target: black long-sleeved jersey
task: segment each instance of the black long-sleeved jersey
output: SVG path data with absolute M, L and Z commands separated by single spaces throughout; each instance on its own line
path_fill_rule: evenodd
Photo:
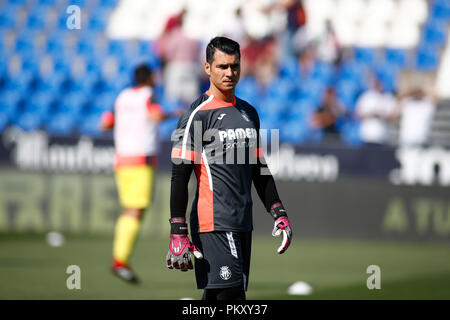
M 173 163 L 170 206 L 171 210 L 171 217 L 185 217 L 188 198 L 187 186 L 193 169 L 197 178 L 197 191 L 192 207 L 190 218 L 192 232 L 227 231 L 244 232 L 253 230 L 251 186 L 253 181 L 256 189 L 267 210 L 275 203 L 280 202 L 273 178 L 267 168 L 259 141 L 260 122 L 256 109 L 243 100 L 236 98 L 233 103 L 224 102 L 215 97 L 208 91 L 197 99 L 179 119 L 177 129 L 172 136 L 173 145 L 171 158 Z

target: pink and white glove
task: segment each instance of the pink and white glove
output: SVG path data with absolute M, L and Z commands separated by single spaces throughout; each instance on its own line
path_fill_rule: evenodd
M 285 252 L 291 244 L 292 238 L 292 231 L 290 223 L 285 210 L 281 203 L 277 203 L 271 206 L 270 213 L 275 220 L 273 230 L 271 235 L 275 237 L 283 234 L 282 244 L 277 250 L 278 253 L 281 254 Z
M 188 236 L 187 229 L 187 225 L 185 222 L 185 218 L 174 218 L 169 220 L 171 224 L 171 232 L 169 248 L 166 258 L 167 267 L 170 269 L 179 269 L 184 272 L 193 269 L 192 259 L 191 258 L 190 253 L 193 253 L 196 258 L 199 259 L 203 258 L 202 253 L 191 242 Z

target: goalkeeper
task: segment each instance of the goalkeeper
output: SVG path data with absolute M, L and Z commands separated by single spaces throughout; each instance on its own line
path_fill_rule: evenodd
M 282 244 L 278 249 L 278 253 L 284 253 L 291 243 L 292 234 L 288 217 L 277 192 L 274 180 L 266 164 L 259 142 L 259 132 L 260 124 L 257 111 L 249 104 L 233 95 L 240 76 L 240 49 L 238 43 L 228 38 L 216 37 L 209 42 L 206 51 L 206 60 L 204 68 L 210 80 L 209 90 L 199 97 L 179 119 L 177 129 L 173 134 L 171 195 L 170 199 L 171 219 L 171 234 L 168 254 L 166 260 L 168 268 L 186 271 L 193 268 L 191 253 L 195 256 L 195 275 L 198 289 L 204 289 L 203 300 L 244 300 L 249 278 L 252 234 L 253 229 L 251 188 L 253 183 L 266 209 L 274 219 L 273 236 L 283 234 Z M 191 243 L 185 218 L 188 199 L 188 184 L 192 170 L 197 176 L 197 190 L 190 215 Z

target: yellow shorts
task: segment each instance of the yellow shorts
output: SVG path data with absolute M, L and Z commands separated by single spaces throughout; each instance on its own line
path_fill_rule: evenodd
M 148 207 L 151 201 L 152 197 L 154 174 L 155 170 L 154 167 L 147 165 L 137 165 L 135 166 L 128 166 L 116 168 L 115 172 L 115 176 L 120 202 L 123 208 L 144 209 Z

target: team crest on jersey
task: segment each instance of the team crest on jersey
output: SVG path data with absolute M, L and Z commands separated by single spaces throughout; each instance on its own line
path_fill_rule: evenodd
M 221 279 L 225 280 L 229 280 L 230 279 L 232 274 L 230 268 L 227 266 L 223 266 L 219 268 L 221 269 L 220 270 L 219 274 L 221 278 Z
M 247 114 L 244 110 L 240 110 L 242 117 L 248 122 L 250 122 L 250 120 Z

